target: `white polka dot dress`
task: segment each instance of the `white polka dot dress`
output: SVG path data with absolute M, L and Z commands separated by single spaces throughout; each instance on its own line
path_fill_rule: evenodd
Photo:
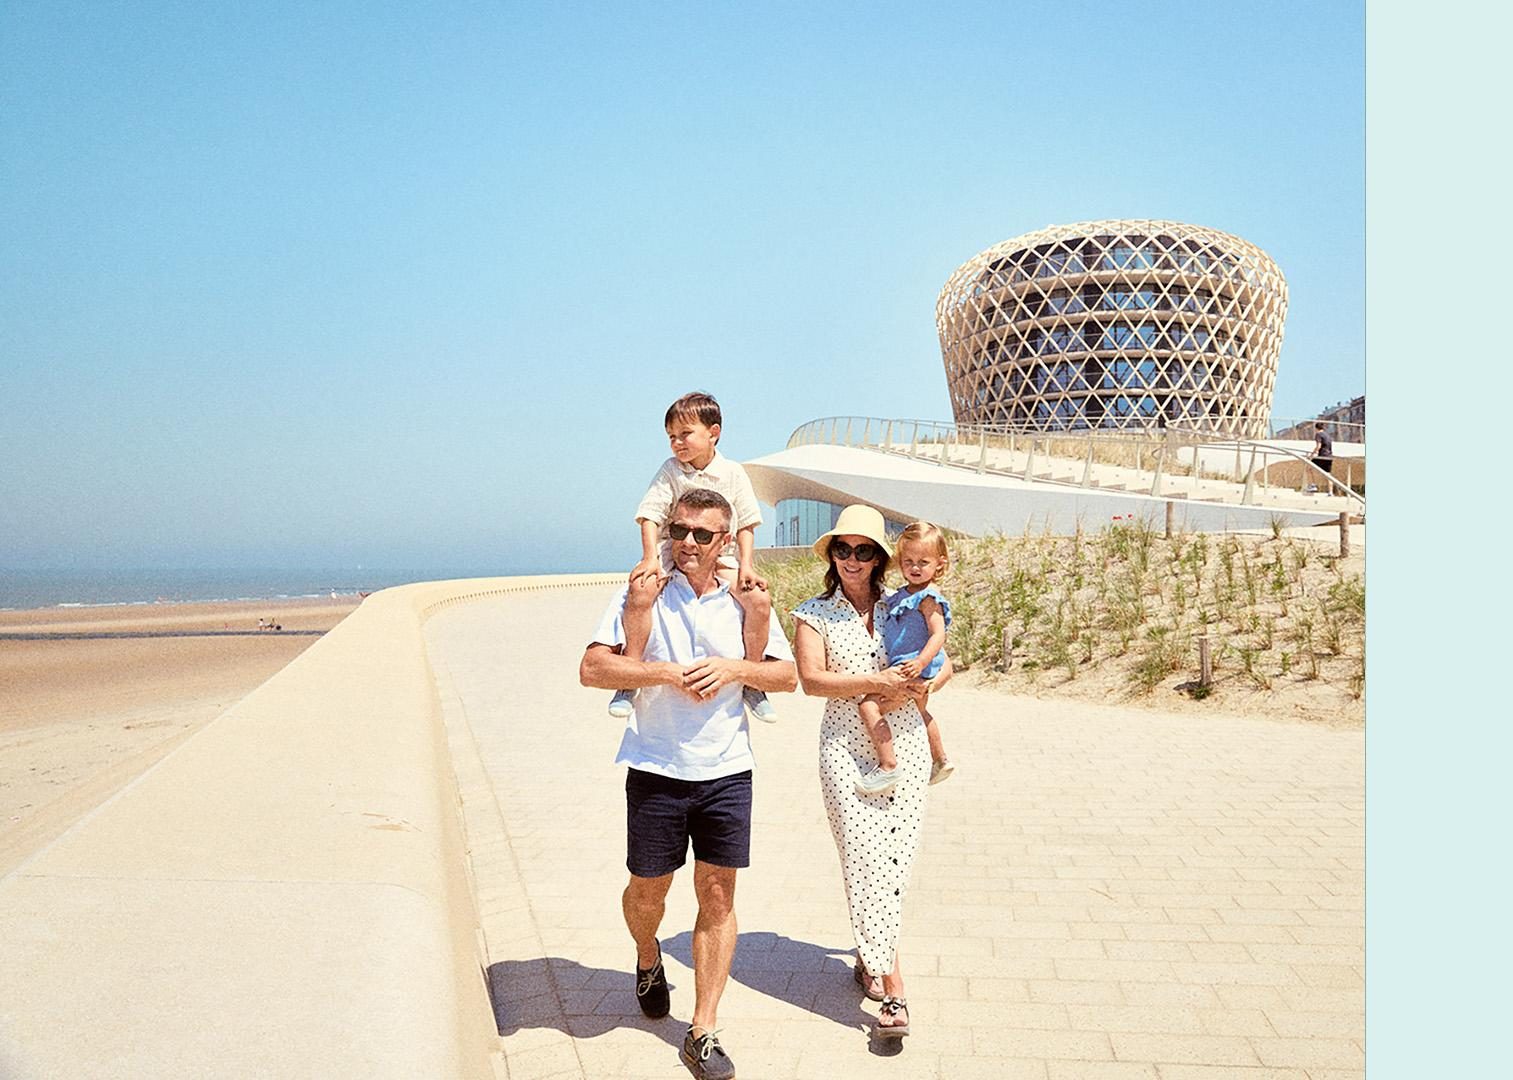
M 820 777 L 824 802 L 840 859 L 858 954 L 869 974 L 880 976 L 892 972 L 901 925 L 902 905 L 921 833 L 931 758 L 923 719 L 913 701 L 886 714 L 903 777 L 888 794 L 863 796 L 854 787 L 860 774 L 877 766 L 877 759 L 858 712 L 861 696 L 829 699 L 822 721 L 820 740 Z M 817 631 L 825 646 L 827 671 L 840 674 L 875 674 L 887 665 L 880 634 L 868 631 L 865 622 L 839 590 L 831 598 L 815 597 L 795 608 L 794 616 Z

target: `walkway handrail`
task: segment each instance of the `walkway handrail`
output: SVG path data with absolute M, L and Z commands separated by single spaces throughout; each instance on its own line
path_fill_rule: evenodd
M 1250 503 L 1257 481 L 1265 487 L 1273 457 L 1298 463 L 1304 479 L 1330 495 L 1341 497 L 1364 512 L 1365 497 L 1314 464 L 1308 454 L 1259 440 L 1232 438 L 1177 425 L 1155 432 L 1094 429 L 1051 431 L 1020 425 L 994 424 L 959 424 L 944 421 L 852 415 L 817 418 L 801 425 L 790 434 L 787 448 L 821 444 L 896 452 L 920 459 L 924 447 L 976 446 L 982 449 L 977 463 L 950 460 L 948 449 L 929 459 L 940 464 L 986 472 L 1004 472 L 987 466 L 988 441 L 1006 440 L 1011 453 L 1022 438 L 1031 453 L 1024 474 L 1031 475 L 1036 447 L 1051 442 L 1086 443 L 1083 487 L 1089 482 L 1096 447 L 1121 447 L 1133 452 L 1135 471 L 1151 476 L 1151 494 L 1158 496 L 1163 476 L 1169 475 L 1180 450 L 1191 451 L 1193 476 L 1203 477 L 1199 451 L 1236 454 L 1231 481 L 1245 484 L 1244 502 Z M 1144 465 L 1147 452 L 1154 466 Z

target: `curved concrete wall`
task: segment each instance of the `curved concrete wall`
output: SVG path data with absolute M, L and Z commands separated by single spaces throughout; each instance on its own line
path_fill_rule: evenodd
M 454 776 L 421 629 L 427 616 L 441 607 L 499 593 L 615 579 L 586 576 L 473 580 L 409 585 L 376 593 L 294 662 L 0 881 L 0 1077 L 53 1077 L 487 1077 L 503 1070 L 483 976 Z

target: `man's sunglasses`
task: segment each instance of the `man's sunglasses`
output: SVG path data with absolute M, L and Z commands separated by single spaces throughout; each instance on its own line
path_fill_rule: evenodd
M 702 546 L 709 544 L 716 536 L 720 535 L 722 531 L 714 531 L 703 528 L 692 528 L 679 524 L 669 524 L 668 529 L 670 537 L 676 541 L 682 541 L 691 533 L 697 545 Z
M 860 562 L 864 563 L 873 561 L 880 553 L 880 547 L 870 543 L 861 543 L 854 547 L 842 541 L 832 540 L 829 547 L 829 553 L 835 561 L 844 561 L 854 557 Z

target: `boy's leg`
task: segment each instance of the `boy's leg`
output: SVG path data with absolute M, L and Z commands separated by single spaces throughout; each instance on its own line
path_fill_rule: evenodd
M 747 661 L 759 663 L 765 658 L 772 608 L 770 594 L 764 589 L 741 590 L 738 585 L 736 569 L 721 564 L 716 571 L 717 576 L 729 585 L 731 594 L 743 611 L 743 643 L 744 657 Z M 743 691 L 743 698 L 747 706 L 757 718 L 770 723 L 778 720 L 778 713 L 764 692 L 747 686 Z

